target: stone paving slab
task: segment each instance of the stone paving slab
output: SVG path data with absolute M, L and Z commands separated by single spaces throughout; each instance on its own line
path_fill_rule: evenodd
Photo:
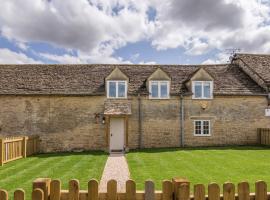
M 125 184 L 128 179 L 130 179 L 130 174 L 127 162 L 124 154 L 111 154 L 108 158 L 104 169 L 100 183 L 99 191 L 102 192 L 106 192 L 107 190 L 107 182 L 112 179 L 115 179 L 117 182 L 117 191 L 120 192 L 125 192 Z

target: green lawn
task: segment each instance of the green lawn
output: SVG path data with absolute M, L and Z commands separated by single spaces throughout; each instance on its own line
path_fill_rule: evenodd
M 68 153 L 46 154 L 42 154 L 24 159 L 17 160 L 6 164 L 2 167 L 0 167 L 0 188 L 8 190 L 9 194 L 13 196 L 13 193 L 16 188 L 23 188 L 26 192 L 28 200 L 30 196 L 32 189 L 32 181 L 38 178 L 43 177 L 47 177 L 55 179 L 60 179 L 62 182 L 62 188 L 67 189 L 69 179 L 77 178 L 80 182 L 81 188 L 86 189 L 88 180 L 95 178 L 100 180 L 107 157 L 106 153 L 98 152 L 83 152 L 81 153 Z
M 222 184 L 227 181 L 237 183 L 245 180 L 250 182 L 252 191 L 254 191 L 254 183 L 258 180 L 263 180 L 270 184 L 270 148 L 258 147 L 221 147 L 217 148 L 195 148 L 181 149 L 177 148 L 173 149 L 155 149 L 133 151 L 127 154 L 127 158 L 132 179 L 136 180 L 138 189 L 143 189 L 145 180 L 150 179 L 154 181 L 157 189 L 161 189 L 161 184 L 162 180 L 169 179 L 176 177 L 185 177 L 193 183 L 191 184 L 202 183 L 206 185 L 211 182 L 215 182 Z

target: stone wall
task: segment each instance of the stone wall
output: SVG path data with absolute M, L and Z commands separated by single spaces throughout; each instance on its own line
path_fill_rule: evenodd
M 270 118 L 264 116 L 265 109 L 267 106 L 267 97 L 256 97 L 248 96 L 250 97 L 228 96 L 216 96 L 213 100 L 205 101 L 193 100 L 189 97 L 185 98 L 185 119 L 184 128 L 185 132 L 184 137 L 185 146 L 207 146 L 230 145 L 239 145 L 256 144 L 257 140 L 256 128 L 270 128 Z M 211 136 L 194 136 L 194 119 L 206 119 L 211 121 Z M 203 107 L 207 107 L 204 110 Z
M 103 112 L 103 107 L 104 97 L 64 97 L 34 96 L 0 96 L 0 103 L 1 107 L 0 116 L 1 135 L 13 135 L 20 134 L 25 135 L 38 134 L 41 138 L 41 148 L 43 152 L 60 151 L 67 151 L 77 149 L 93 150 L 105 148 L 105 125 L 101 123 L 96 124 L 95 115 L 93 114 Z
M 106 144 L 105 125 L 100 122 L 96 124 L 95 113 L 103 113 L 105 97 L 101 96 L 4 96 L 0 96 L 0 131 L 1 135 L 15 135 L 19 134 L 26 135 L 36 134 L 40 135 L 42 142 L 41 147 L 44 152 L 59 151 L 68 151 L 76 149 L 93 150 L 106 150 Z M 191 97 L 185 97 L 184 102 L 184 111 L 185 115 L 184 130 L 184 142 L 186 146 L 209 146 L 243 144 L 255 144 L 257 139 L 256 136 L 256 128 L 270 128 L 270 118 L 264 116 L 264 110 L 267 105 L 267 99 L 264 97 L 232 97 L 220 96 L 208 101 L 192 100 Z M 142 136 L 142 147 L 146 148 L 157 147 L 176 147 L 180 146 L 180 99 L 176 96 L 172 96 L 170 100 L 150 100 L 145 95 L 141 99 L 142 122 L 141 120 Z M 129 148 L 134 149 L 139 147 L 139 126 L 138 97 L 134 96 L 129 99 L 132 105 L 132 114 L 129 118 L 129 137 L 128 135 Z M 193 123 L 194 119 L 207 119 L 211 120 L 211 136 L 205 137 L 194 136 L 193 131 Z

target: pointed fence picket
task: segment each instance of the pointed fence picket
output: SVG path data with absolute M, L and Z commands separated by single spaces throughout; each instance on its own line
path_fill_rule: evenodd
M 267 184 L 263 181 L 257 181 L 255 184 L 255 193 L 250 193 L 249 182 L 240 182 L 236 187 L 233 183 L 227 182 L 223 184 L 223 191 L 222 193 L 219 185 L 215 183 L 208 184 L 208 192 L 203 184 L 195 184 L 192 192 L 190 188 L 190 184 L 187 180 L 177 181 L 177 179 L 173 179 L 173 181 L 165 180 L 162 183 L 162 190 L 160 191 L 155 190 L 155 185 L 153 181 L 149 180 L 145 181 L 145 191 L 140 191 L 136 190 L 136 183 L 132 180 L 128 180 L 126 183 L 126 192 L 121 193 L 117 192 L 117 183 L 114 179 L 107 182 L 107 192 L 99 193 L 99 184 L 97 180 L 93 179 L 89 180 L 87 190 L 80 190 L 80 185 L 78 180 L 74 179 L 70 180 L 68 190 L 61 190 L 61 180 L 53 180 L 46 178 L 41 178 L 33 182 L 33 190 L 31 199 L 34 200 L 175 200 L 173 199 L 180 200 L 266 200 L 270 199 L 270 193 L 267 193 Z M 25 193 L 23 189 L 17 189 L 14 193 L 13 200 L 25 200 Z M 12 195 L 8 196 L 7 190 L 0 189 L 0 200 L 5 200 L 12 199 Z

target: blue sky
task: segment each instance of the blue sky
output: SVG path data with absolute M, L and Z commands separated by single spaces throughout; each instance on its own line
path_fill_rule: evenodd
M 75 1 L 69 0 L 26 0 L 22 1 L 10 0 L 0 0 L 1 7 L 0 20 L 0 63 L 122 63 L 159 64 L 203 64 L 226 63 L 234 50 L 239 48 L 240 52 L 257 53 L 270 53 L 270 3 L 265 0 L 200 0 L 173 0 L 169 1 L 155 0 L 146 1 L 142 0 L 79 0 Z

